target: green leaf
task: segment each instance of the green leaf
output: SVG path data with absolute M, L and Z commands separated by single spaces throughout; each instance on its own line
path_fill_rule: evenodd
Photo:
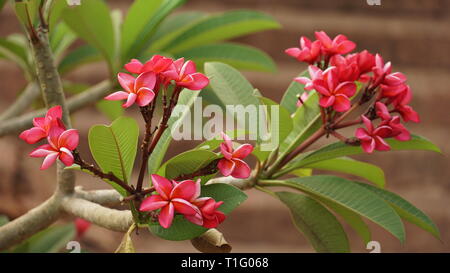
M 402 218 L 408 221 L 429 232 L 433 235 L 438 239 L 440 239 L 440 234 L 438 229 L 431 219 L 427 215 L 407 201 L 401 197 L 391 192 L 363 183 L 359 183 L 359 185 L 373 192 L 386 201 L 393 207 Z
M 118 118 L 124 114 L 124 110 L 122 106 L 121 107 L 122 103 L 121 101 L 114 101 L 102 100 L 96 103 L 96 105 L 97 109 L 99 110 L 106 116 L 111 120 L 114 120 Z
M 147 48 L 152 37 L 155 32 L 156 28 L 165 17 L 177 7 L 183 4 L 186 0 L 156 0 L 152 1 L 144 0 L 136 0 L 129 10 L 123 25 L 122 36 L 122 54 L 123 60 L 127 60 L 131 57 L 135 57 L 146 48 Z
M 18 42 L 15 41 L 11 39 L 8 39 L 0 38 L 0 57 L 4 58 L 11 61 L 15 63 L 22 69 L 25 71 L 29 71 L 30 70 L 30 66 L 28 60 L 27 48 Z
M 180 113 L 176 116 L 172 114 L 168 122 L 168 127 L 163 134 L 157 144 L 148 161 L 148 172 L 151 174 L 156 173 L 160 166 L 168 148 L 172 140 L 171 131 L 178 129 L 181 126 L 184 119 L 190 112 L 190 108 L 194 103 L 200 92 L 195 92 L 188 90 L 183 90 L 180 95 L 176 108 L 181 106 L 181 105 L 185 106 L 184 111 Z M 174 113 L 176 110 L 174 108 Z
M 46 229 L 34 235 L 27 240 L 23 242 L 12 250 L 12 252 L 17 253 L 54 253 L 58 252 L 66 246 L 68 242 L 72 240 L 75 236 L 76 232 L 75 225 L 71 223 L 63 226 L 54 226 Z
M 137 123 L 134 119 L 127 117 L 118 117 L 110 126 L 100 125 L 93 126 L 89 131 L 88 140 L 89 138 L 89 146 L 93 157 L 104 173 L 108 173 L 111 172 L 119 178 L 127 182 L 129 181 L 133 167 L 137 149 L 139 130 Z
M 268 72 L 272 72 L 276 71 L 276 67 L 271 58 L 267 54 L 260 50 L 253 47 L 229 43 L 202 45 L 179 53 L 175 56 L 192 60 L 196 63 L 198 67 L 203 67 L 204 63 L 213 61 L 225 63 L 232 66 L 237 69 L 246 70 L 250 70 Z
M 101 0 L 91 0 L 87 1 L 84 1 L 82 5 L 70 7 L 64 9 L 62 15 L 65 22 L 78 36 L 100 51 L 111 67 L 114 62 L 115 56 L 115 42 L 113 25 L 108 6 Z
M 321 161 L 303 166 L 309 168 L 341 172 L 350 174 L 362 177 L 382 188 L 385 186 L 385 178 L 383 170 L 375 165 L 364 162 L 359 161 L 346 157 L 337 158 Z
M 363 153 L 362 147 L 358 146 L 354 146 L 348 145 L 342 142 L 336 142 L 314 151 L 310 153 L 305 154 L 301 156 L 288 165 L 290 169 L 291 168 L 297 168 L 312 164 L 317 162 L 335 158 Z M 420 136 L 415 135 L 411 135 L 411 140 L 403 142 L 393 139 L 386 139 L 386 142 L 391 146 L 391 150 L 395 151 L 398 150 L 426 150 L 430 151 L 441 152 L 439 148 L 428 140 Z
M 295 81 L 292 81 L 289 86 L 285 92 L 283 96 L 280 104 L 284 107 L 292 114 L 296 112 L 298 107 L 297 108 L 298 95 L 302 95 L 305 91 L 304 89 L 304 85 L 301 84 Z M 308 77 L 309 73 L 308 74 L 308 70 L 304 71 L 297 76 L 299 77 Z
M 63 52 L 76 40 L 76 36 L 65 23 L 60 23 L 54 27 L 50 33 L 50 43 L 54 56 L 57 61 L 55 62 L 58 62 Z
M 21 23 L 27 28 L 29 28 L 29 24 L 28 15 L 29 17 L 32 25 L 34 25 L 38 16 L 38 11 L 40 3 L 43 0 L 24 0 L 20 1 L 14 1 L 14 4 L 16 15 Z
M 116 250 L 115 253 L 135 253 L 135 248 L 134 248 L 131 236 L 132 232 L 135 230 L 135 226 L 134 223 L 126 233 L 125 233 L 123 238 L 120 244 Z
M 58 67 L 59 72 L 62 74 L 68 73 L 69 72 L 84 64 L 85 64 L 102 60 L 102 57 L 99 51 L 95 48 L 89 45 L 82 45 L 69 53 L 63 58 Z
M 157 173 L 169 179 L 173 179 L 183 174 L 189 174 L 194 172 L 204 167 L 214 160 L 220 157 L 216 153 L 206 150 L 191 150 L 177 155 L 173 157 L 163 164 Z M 206 182 L 205 180 L 201 182 Z
M 314 196 L 336 203 L 370 220 L 384 228 L 392 234 L 402 242 L 405 240 L 405 233 L 403 224 L 398 214 L 382 199 L 372 192 L 351 181 L 339 177 L 331 176 L 314 176 L 299 178 L 292 178 L 283 183 Z
M 239 11 L 232 11 L 221 14 L 208 17 L 196 23 L 192 24 L 190 28 L 186 30 L 168 44 L 163 50 L 175 54 L 194 47 L 206 44 L 233 38 L 247 34 L 270 29 L 278 28 L 281 26 L 271 17 L 262 13 L 251 11 L 241 10 Z
M 150 231 L 157 236 L 167 240 L 179 241 L 184 240 L 188 240 L 199 236 L 204 233 L 207 229 L 189 222 L 181 215 L 177 215 L 174 219 L 172 225 L 167 229 L 160 226 L 158 222 L 150 222 L 149 227 Z M 219 207 L 219 210 L 226 214 L 230 213 L 243 202 L 247 199 L 247 195 L 233 186 L 225 184 L 213 184 L 211 185 L 202 186 L 201 195 L 203 197 L 211 197 L 217 201 L 221 201 L 225 202 Z
M 253 94 L 254 88 L 240 72 L 234 68 L 226 64 L 215 62 L 210 62 L 205 64 L 205 74 L 209 77 L 211 86 L 214 92 L 224 105 L 241 105 L 245 106 L 252 105 L 259 105 L 259 101 Z
M 300 168 L 295 170 L 294 170 L 290 172 L 290 173 L 299 177 L 310 176 L 312 175 L 312 169 L 306 168 Z
M 308 98 L 301 107 L 298 107 L 294 114 L 293 121 L 293 128 L 290 134 L 286 137 L 285 141 L 281 144 L 280 149 L 280 153 L 283 154 L 287 153 L 291 151 L 310 136 L 316 131 L 318 130 L 321 125 L 319 103 L 318 105 L 319 98 L 318 94 L 312 90 Z
M 328 211 L 325 207 L 310 197 L 304 195 L 288 192 L 276 192 L 276 194 L 285 205 L 290 209 L 293 223 L 306 237 L 317 252 L 332 252 L 330 253 L 346 252 L 350 251 L 349 243 L 345 231 L 334 215 Z
M 155 52 L 160 51 L 169 43 L 175 38 L 185 31 L 186 29 L 190 28 L 192 23 L 201 20 L 207 16 L 207 15 L 201 12 L 195 11 L 189 11 L 171 15 L 166 18 L 159 26 L 152 37 L 149 48 L 148 48 L 147 52 Z

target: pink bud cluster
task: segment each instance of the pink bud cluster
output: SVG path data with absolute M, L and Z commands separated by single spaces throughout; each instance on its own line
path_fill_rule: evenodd
M 406 83 L 406 76 L 400 72 L 392 72 L 392 67 L 390 62 L 385 63 L 382 57 L 378 54 L 372 54 L 365 50 L 358 53 L 349 54 L 356 46 L 355 42 L 350 41 L 343 35 L 339 35 L 332 39 L 323 31 L 315 32 L 317 40 L 311 41 L 305 37 L 300 37 L 300 48 L 287 48 L 286 53 L 300 61 L 308 63 L 309 77 L 298 77 L 293 80 L 305 85 L 305 91 L 316 90 L 320 96 L 319 105 L 325 109 L 336 112 L 335 119 L 352 108 L 352 99 L 357 93 L 357 86 L 355 82 L 366 83 L 362 93 L 362 97 L 358 104 L 363 104 L 374 99 L 371 114 L 367 113 L 360 118 L 367 128 L 358 128 L 355 135 L 360 141 L 365 152 L 370 153 L 376 150 L 383 151 L 391 149 L 384 139 L 393 137 L 401 141 L 406 141 L 410 139 L 410 135 L 407 129 L 401 123 L 400 117 L 405 122 L 411 121 L 420 122 L 419 116 L 409 104 L 412 98 L 410 87 Z M 304 92 L 300 97 L 298 106 L 302 106 L 304 100 L 308 99 L 308 93 Z M 375 127 L 371 122 L 376 119 L 381 119 L 379 125 Z M 398 113 L 400 116 L 391 116 L 392 113 Z M 331 123 L 334 120 L 326 120 Z
M 123 67 L 132 74 L 137 74 L 137 78 L 127 73 L 118 73 L 118 81 L 124 90 L 115 92 L 104 98 L 107 100 L 127 100 L 122 106 L 126 109 L 135 103 L 142 107 L 148 105 L 157 95 L 161 87 L 166 88 L 172 83 L 181 88 L 186 88 L 192 90 L 201 90 L 209 84 L 208 78 L 204 75 L 196 71 L 195 63 L 190 60 L 185 62 L 184 57 L 176 60 L 158 55 L 154 55 L 150 60 L 143 64 L 138 59 L 133 59 Z
M 33 119 L 33 123 L 34 127 L 23 132 L 18 136 L 29 144 L 33 144 L 43 139 L 47 139 L 47 144 L 41 145 L 30 153 L 30 157 L 45 157 L 42 165 L 40 169 L 42 170 L 48 168 L 59 158 L 62 163 L 67 166 L 71 166 L 74 162 L 74 158 L 72 152 L 78 145 L 79 141 L 79 135 L 77 130 L 73 129 L 66 130 L 65 126 L 62 121 L 62 110 L 61 106 L 54 106 L 47 111 L 45 117 L 38 117 Z
M 140 211 L 152 211 L 159 210 L 158 217 L 159 222 L 162 227 L 168 228 L 172 225 L 173 219 L 176 213 L 183 215 L 189 221 L 195 224 L 208 228 L 212 228 L 216 227 L 225 220 L 226 216 L 218 209 L 224 202 L 216 202 L 212 197 L 200 197 L 201 189 L 200 179 L 196 181 L 190 180 L 179 181 L 170 180 L 156 174 L 152 174 L 151 176 L 154 187 L 157 193 L 150 196 L 143 200 L 140 207 Z

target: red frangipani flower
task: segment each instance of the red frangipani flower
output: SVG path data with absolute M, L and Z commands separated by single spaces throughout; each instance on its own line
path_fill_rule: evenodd
M 309 65 L 311 66 L 308 66 L 308 71 L 310 75 L 310 78 L 306 77 L 298 77 L 294 78 L 294 81 L 305 85 L 304 89 L 309 91 L 314 89 L 313 81 L 317 79 L 322 79 L 322 72 L 324 72 L 317 67 L 313 65 Z
M 347 81 L 345 82 L 339 82 L 338 76 L 338 72 L 336 67 L 330 67 L 323 72 L 323 79 L 317 79 L 313 81 L 314 89 L 321 94 L 321 97 L 319 103 L 323 108 L 332 107 L 335 111 L 340 112 L 346 111 L 351 107 L 350 98 L 356 93 L 356 83 Z
M 203 227 L 208 228 L 214 228 L 224 221 L 226 217 L 224 213 L 217 209 L 223 204 L 223 201 L 216 202 L 213 198 L 207 197 L 202 197 L 197 199 L 193 202 L 200 210 L 202 214 L 203 220 Z M 193 216 L 185 216 L 190 222 L 192 217 Z
M 90 222 L 82 218 L 76 218 L 74 222 L 75 223 L 77 238 L 79 238 L 84 235 L 85 232 L 90 228 L 91 224 Z
M 303 36 L 300 39 L 300 48 L 290 48 L 285 50 L 285 53 L 295 58 L 300 61 L 306 62 L 310 64 L 314 64 L 320 58 L 321 50 L 321 45 L 320 41 L 316 40 L 317 41 L 312 42 L 307 38 Z
M 136 102 L 140 107 L 148 105 L 154 98 L 155 96 L 153 89 L 155 85 L 156 81 L 155 73 L 151 72 L 146 72 L 141 74 L 136 78 L 128 74 L 124 73 L 118 73 L 118 81 L 125 91 L 119 91 L 111 94 L 104 98 L 107 100 L 121 100 L 128 99 L 121 107 L 127 108 Z
M 235 150 L 233 149 L 233 145 L 231 140 L 228 135 L 222 132 L 222 136 L 225 141 L 220 145 L 220 150 L 224 157 L 218 163 L 218 167 L 221 172 L 224 176 L 230 176 L 237 178 L 249 178 L 251 170 L 247 163 L 242 160 L 250 154 L 253 150 L 253 146 L 249 144 L 244 144 L 240 146 Z
M 150 196 L 143 201 L 140 207 L 140 211 L 151 211 L 161 209 L 159 213 L 158 218 L 160 225 L 165 228 L 169 228 L 171 225 L 176 212 L 184 215 L 185 216 L 190 216 L 188 219 L 198 225 L 202 225 L 203 223 L 201 213 L 197 206 L 191 204 L 200 196 L 200 180 L 195 181 L 191 180 L 187 180 L 179 182 L 169 180 L 161 176 L 152 173 L 151 177 L 155 190 L 159 193 Z
M 79 141 L 79 135 L 77 130 L 73 129 L 66 130 L 61 133 L 60 128 L 56 127 L 52 127 L 47 138 L 48 144 L 41 145 L 30 153 L 30 157 L 45 157 L 42 165 L 40 169 L 42 170 L 46 169 L 52 165 L 58 157 L 62 161 L 65 166 L 71 166 L 74 162 L 74 158 L 72 152 L 78 145 Z
M 368 118 L 363 115 L 361 117 L 367 129 L 362 128 L 358 128 L 355 133 L 355 136 L 360 140 L 362 148 L 366 153 L 371 153 L 375 150 L 382 151 L 390 151 L 390 146 L 385 142 L 384 138 L 390 137 L 392 134 L 392 128 L 388 126 L 382 125 L 378 126 L 375 130 L 372 122 Z
M 59 128 L 60 132 L 64 131 L 65 127 L 61 120 L 62 116 L 62 109 L 59 105 L 53 107 L 49 109 L 44 117 L 38 117 L 33 119 L 33 124 L 35 127 L 24 131 L 18 136 L 29 144 L 33 144 L 48 136 L 49 132 L 51 128 L 55 127 Z
M 401 124 L 400 119 L 398 116 L 391 116 L 390 114 L 387 106 L 381 102 L 376 102 L 375 106 L 376 108 L 376 115 L 382 119 L 381 126 L 387 126 L 391 128 L 392 130 L 391 136 L 400 141 L 407 141 L 411 139 L 410 134 L 408 130 Z
M 323 31 L 318 31 L 320 32 L 315 32 L 315 35 L 317 39 L 321 42 L 322 48 L 323 53 L 324 53 L 331 56 L 331 55 L 338 54 L 345 54 L 350 52 L 356 47 L 355 43 L 347 39 L 347 37 L 341 34 L 336 36 L 333 40 Z
M 201 90 L 209 84 L 209 80 L 206 76 L 201 73 L 197 72 L 196 71 L 195 63 L 192 61 L 184 61 L 184 58 L 180 58 L 173 62 L 173 63 L 166 71 L 162 73 L 169 81 L 173 80 L 176 84 L 178 86 L 184 87 L 191 90 Z
M 161 73 L 167 70 L 169 67 L 173 62 L 174 61 L 170 58 L 165 57 L 160 55 L 154 55 L 151 59 L 144 64 L 142 64 L 139 60 L 135 59 L 132 59 L 129 63 L 125 64 L 124 68 L 131 73 L 140 74 L 146 72 L 153 72 L 157 74 Z

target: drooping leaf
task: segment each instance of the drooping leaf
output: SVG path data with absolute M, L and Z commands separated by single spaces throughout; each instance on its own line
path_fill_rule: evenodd
M 438 229 L 431 219 L 427 215 L 410 203 L 398 195 L 388 191 L 363 183 L 359 183 L 359 185 L 373 192 L 386 201 L 393 207 L 402 218 L 408 221 L 429 232 L 434 236 L 440 240 L 440 234 Z
M 232 66 L 237 69 L 244 70 L 250 70 L 268 72 L 275 72 L 276 67 L 271 58 L 265 53 L 260 50 L 253 47 L 230 43 L 222 43 L 218 44 L 202 45 L 176 54 L 177 57 L 183 57 L 194 61 L 198 67 L 203 67 L 204 63 L 209 62 L 221 62 Z
M 131 235 L 135 228 L 135 227 L 134 223 L 126 233 L 125 233 L 123 238 L 120 244 L 116 250 L 115 253 L 135 253 L 135 249 L 132 240 Z
M 333 253 L 350 251 L 349 243 L 345 231 L 334 215 L 328 211 L 325 207 L 313 199 L 307 196 L 290 192 L 276 192 L 276 194 L 285 205 L 290 209 L 293 223 L 306 237 L 317 252 L 329 252 Z
M 101 0 L 90 0 L 88 1 L 83 1 L 82 5 L 65 8 L 62 12 L 62 17 L 67 25 L 81 38 L 101 52 L 111 67 L 114 62 L 115 56 L 116 54 L 115 49 L 113 24 L 108 6 Z
M 385 180 L 384 171 L 380 168 L 372 164 L 360 161 L 354 160 L 350 158 L 346 157 L 340 157 L 342 158 L 337 158 L 321 161 L 303 166 L 308 168 L 341 172 L 350 174 L 362 177 L 382 188 L 383 188 L 385 184 Z
M 307 153 L 302 156 L 300 156 L 289 164 L 289 168 L 297 168 L 321 161 L 340 157 L 358 154 L 362 154 L 364 152 L 360 146 L 354 146 L 348 145 L 342 142 L 335 142 L 324 147 L 309 153 Z M 390 146 L 392 151 L 403 150 L 424 150 L 431 151 L 440 152 L 439 148 L 428 140 L 420 136 L 412 135 L 411 140 L 402 142 L 394 139 L 386 139 L 386 141 Z
M 233 38 L 247 34 L 270 29 L 279 28 L 280 25 L 271 17 L 263 13 L 252 11 L 240 10 L 238 11 L 232 11 L 217 15 L 210 16 L 202 20 L 191 25 L 191 27 L 183 32 L 169 43 L 163 50 L 175 54 L 194 47 L 206 44 Z
M 95 160 L 104 173 L 112 172 L 116 176 L 126 182 L 130 181 L 130 178 L 137 150 L 139 130 L 137 123 L 134 119 L 127 117 L 118 117 L 110 126 L 98 125 L 91 127 L 88 137 L 90 150 Z
M 283 182 L 292 187 L 296 188 L 313 196 L 317 196 L 328 200 L 346 208 L 368 219 L 384 228 L 392 234 L 402 242 L 405 240 L 405 233 L 403 224 L 398 214 L 382 199 L 372 192 L 362 187 L 356 183 L 339 177 L 318 175 L 309 177 L 293 178 Z M 281 185 L 284 183 L 278 183 Z
M 177 215 L 174 219 L 172 225 L 167 229 L 160 226 L 158 222 L 150 222 L 149 225 L 150 231 L 157 236 L 167 240 L 179 241 L 184 240 L 188 240 L 199 236 L 208 230 L 207 229 L 189 222 L 181 215 Z M 202 186 L 201 195 L 203 197 L 211 197 L 217 201 L 223 201 L 224 203 L 220 206 L 219 210 L 226 214 L 230 213 L 243 202 L 247 199 L 247 195 L 233 186 L 225 184 L 213 184 L 211 185 Z

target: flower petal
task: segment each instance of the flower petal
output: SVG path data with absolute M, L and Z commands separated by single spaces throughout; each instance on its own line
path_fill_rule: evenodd
M 242 159 L 248 156 L 253 150 L 253 146 L 250 144 L 244 144 L 240 146 L 232 153 L 233 158 L 237 158 Z
M 49 108 L 46 114 L 46 119 L 51 119 L 62 118 L 62 107 L 59 105 Z
M 239 159 L 233 159 L 233 161 L 235 164 L 235 166 L 233 171 L 230 175 L 236 178 L 247 178 L 250 176 L 251 170 L 247 163 Z
M 163 207 L 167 205 L 168 203 L 168 201 L 164 199 L 159 195 L 151 195 L 143 200 L 140 206 L 139 210 L 142 211 L 152 211 Z
M 63 162 L 64 165 L 69 166 L 73 165 L 74 161 L 74 158 L 71 152 L 67 149 L 63 147 L 63 148 L 60 149 L 59 159 Z
M 131 73 L 133 73 L 137 74 L 141 73 L 143 66 L 143 65 L 140 61 L 136 59 L 132 59 L 130 62 L 124 65 L 124 68 Z
M 196 182 L 192 180 L 186 180 L 179 182 L 172 190 L 169 199 L 179 198 L 184 199 L 188 201 L 192 201 L 195 199 L 195 195 L 198 193 L 198 186 Z
M 78 130 L 74 129 L 70 129 L 68 130 L 67 130 L 62 133 L 61 134 L 58 139 L 58 146 L 59 148 L 64 147 L 71 151 L 75 149 L 78 146 L 79 142 L 79 137 Z
M 104 99 L 109 100 L 114 100 L 112 101 L 127 99 L 129 94 L 129 93 L 122 91 L 117 91 L 105 97 Z
M 204 74 L 200 73 L 194 73 L 189 75 L 191 77 L 192 81 L 188 84 L 185 85 L 185 87 L 191 90 L 200 90 L 207 86 L 209 84 L 209 80 Z
M 19 135 L 20 138 L 24 140 L 29 144 L 33 144 L 37 142 L 46 137 L 47 137 L 47 135 L 46 131 L 41 128 L 37 127 L 33 127 L 33 128 L 27 130 L 23 132 Z
M 156 81 L 156 74 L 153 72 L 146 72 L 141 74 L 135 79 L 134 89 L 136 93 L 140 88 L 145 87 L 149 89 L 153 89 L 155 85 Z
M 235 167 L 235 163 L 231 160 L 225 159 L 226 158 L 222 159 L 218 162 L 218 165 L 217 165 L 221 173 L 225 176 L 229 176 L 233 172 Z
M 47 144 L 43 144 L 45 145 L 42 145 L 33 150 L 29 155 L 32 157 L 44 157 L 52 153 L 58 152 L 54 150 L 51 145 Z
M 164 228 L 168 228 L 171 226 L 174 216 L 174 206 L 170 201 L 167 206 L 162 207 L 162 208 L 159 214 L 158 218 L 160 225 Z
M 301 51 L 300 48 L 289 48 L 285 50 L 285 52 L 286 54 L 295 58 L 299 55 Z
M 187 200 L 179 198 L 174 198 L 176 199 L 172 199 L 171 202 L 173 204 L 175 211 L 184 215 L 190 215 L 201 214 L 199 209 L 194 205 L 187 201 Z
M 127 108 L 131 106 L 135 102 L 137 98 L 137 94 L 133 93 L 129 93 L 127 99 L 127 100 L 122 106 L 123 108 Z
M 124 73 L 120 72 L 122 73 L 118 73 L 118 79 L 119 83 L 124 89 L 126 91 L 130 93 L 134 91 L 134 86 L 135 78 L 132 76 L 128 74 Z
M 344 112 L 351 108 L 351 103 L 347 96 L 343 95 L 336 95 L 335 97 L 335 101 L 333 105 L 333 109 L 338 112 Z
M 43 170 L 48 168 L 55 162 L 58 157 L 59 153 L 58 152 L 55 152 L 51 153 L 46 156 L 40 169 Z
M 335 96 L 325 96 L 321 98 L 320 97 L 319 104 L 319 105 L 325 108 L 332 106 L 335 102 Z
M 172 182 L 164 177 L 160 176 L 156 174 L 152 174 L 151 177 L 153 185 L 154 186 L 156 191 L 160 194 L 162 198 L 166 200 L 170 198 L 169 197 L 173 189 L 173 185 Z
M 375 147 L 376 143 L 375 145 L 375 141 L 372 137 L 369 141 L 362 141 L 361 144 L 362 149 L 367 153 L 372 153 L 374 151 Z
M 145 87 L 141 87 L 143 88 L 140 88 L 137 94 L 136 104 L 137 103 L 140 107 L 145 106 L 152 102 L 155 96 L 155 93 L 150 89 Z

